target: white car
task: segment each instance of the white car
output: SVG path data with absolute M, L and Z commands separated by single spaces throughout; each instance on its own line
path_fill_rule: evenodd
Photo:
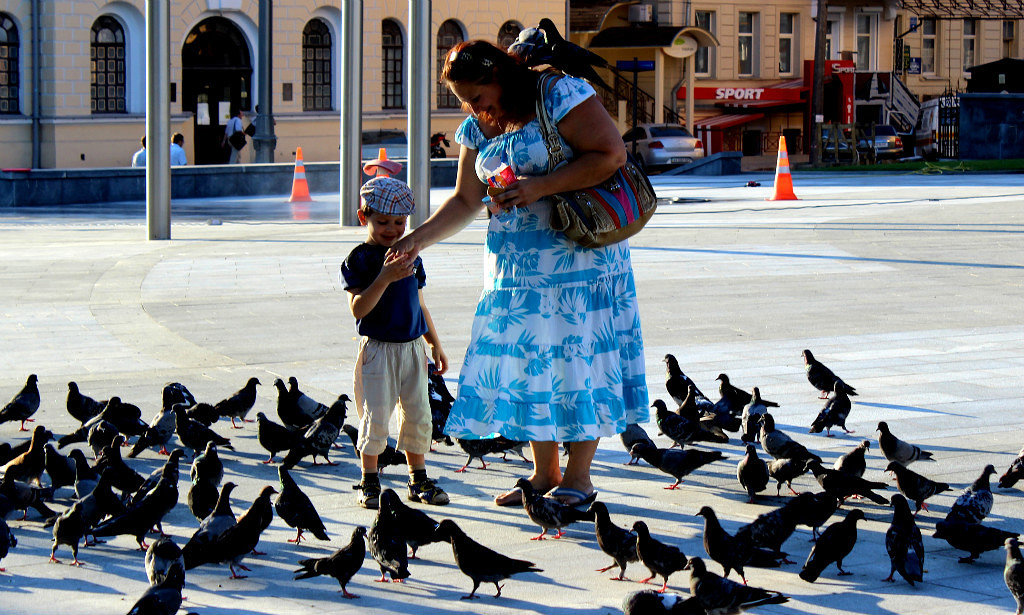
M 632 153 L 635 144 L 635 157 L 639 165 L 646 170 L 682 165 L 704 157 L 705 153 L 702 141 L 692 136 L 683 125 L 668 123 L 661 124 L 640 124 L 623 134 L 623 140 L 628 151 Z

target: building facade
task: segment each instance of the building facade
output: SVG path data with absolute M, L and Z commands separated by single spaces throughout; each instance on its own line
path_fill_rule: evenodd
M 127 166 L 145 131 L 145 0 L 0 0 L 0 142 L 0 168 L 29 168 L 34 147 L 38 147 L 41 168 Z M 244 110 L 247 125 L 259 101 L 254 99 L 260 80 L 268 77 L 258 73 L 258 0 L 171 0 L 171 131 L 184 133 L 189 163 L 219 163 L 228 160 L 221 144 L 225 123 L 232 105 Z M 339 78 L 340 10 L 337 3 L 320 0 L 273 0 L 273 108 L 277 138 L 276 161 L 290 161 L 300 145 L 307 161 L 339 159 L 339 102 L 344 95 Z M 363 130 L 405 129 L 408 119 L 408 0 L 375 0 L 363 2 Z M 432 4 L 432 67 L 436 74 L 447 49 L 461 40 L 481 38 L 508 44 L 523 29 L 548 16 L 561 28 L 565 23 L 565 7 L 540 0 L 434 0 Z M 452 133 L 464 117 L 457 100 L 435 82 L 432 88 L 431 131 Z M 33 144 L 33 96 L 38 99 L 38 144 Z M 39 41 L 32 41 L 33 5 L 38 6 Z M 243 162 L 252 158 L 251 147 L 241 153 Z M 33 57 L 39 57 L 38 71 L 33 70 Z

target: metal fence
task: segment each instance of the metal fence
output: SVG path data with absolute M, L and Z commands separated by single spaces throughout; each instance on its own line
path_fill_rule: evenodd
M 940 158 L 959 158 L 959 135 L 960 113 L 960 100 L 956 94 L 950 93 L 939 98 L 939 115 L 937 135 L 937 150 Z

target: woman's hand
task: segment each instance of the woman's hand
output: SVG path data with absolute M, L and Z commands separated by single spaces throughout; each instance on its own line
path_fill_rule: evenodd
M 419 254 L 421 248 L 414 235 L 414 233 L 410 233 L 401 238 L 392 245 L 388 251 L 386 256 L 386 260 L 395 256 L 400 255 L 408 256 L 409 260 L 414 261 Z
M 525 176 L 518 178 L 517 182 L 513 184 L 503 192 L 491 199 L 503 209 L 527 206 L 549 195 L 545 188 L 544 176 L 534 177 Z

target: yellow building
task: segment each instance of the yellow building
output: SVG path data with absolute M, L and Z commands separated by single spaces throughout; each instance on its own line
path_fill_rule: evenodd
M 31 167 L 33 144 L 33 96 L 38 96 L 39 165 L 44 168 L 128 166 L 145 130 L 145 0 L 0 0 L 0 143 L 0 168 Z M 254 99 L 261 76 L 258 72 L 258 0 L 171 0 L 171 132 L 183 132 L 190 164 L 227 161 L 221 142 L 229 106 L 237 103 L 247 114 L 246 125 L 259 101 Z M 306 161 L 338 160 L 339 145 L 340 68 L 338 64 L 340 11 L 336 0 L 273 0 L 273 108 L 277 138 L 276 161 L 290 161 L 300 145 Z M 407 119 L 409 5 L 406 0 L 372 0 L 363 3 L 363 129 L 405 128 Z M 458 40 L 479 38 L 510 43 L 522 28 L 536 25 L 545 16 L 564 28 L 565 5 L 541 0 L 432 1 L 433 65 Z M 451 136 L 464 115 L 453 96 L 433 84 L 431 132 L 444 131 Z M 33 83 L 32 5 L 39 6 L 38 83 Z M 250 148 L 241 157 L 250 160 Z

